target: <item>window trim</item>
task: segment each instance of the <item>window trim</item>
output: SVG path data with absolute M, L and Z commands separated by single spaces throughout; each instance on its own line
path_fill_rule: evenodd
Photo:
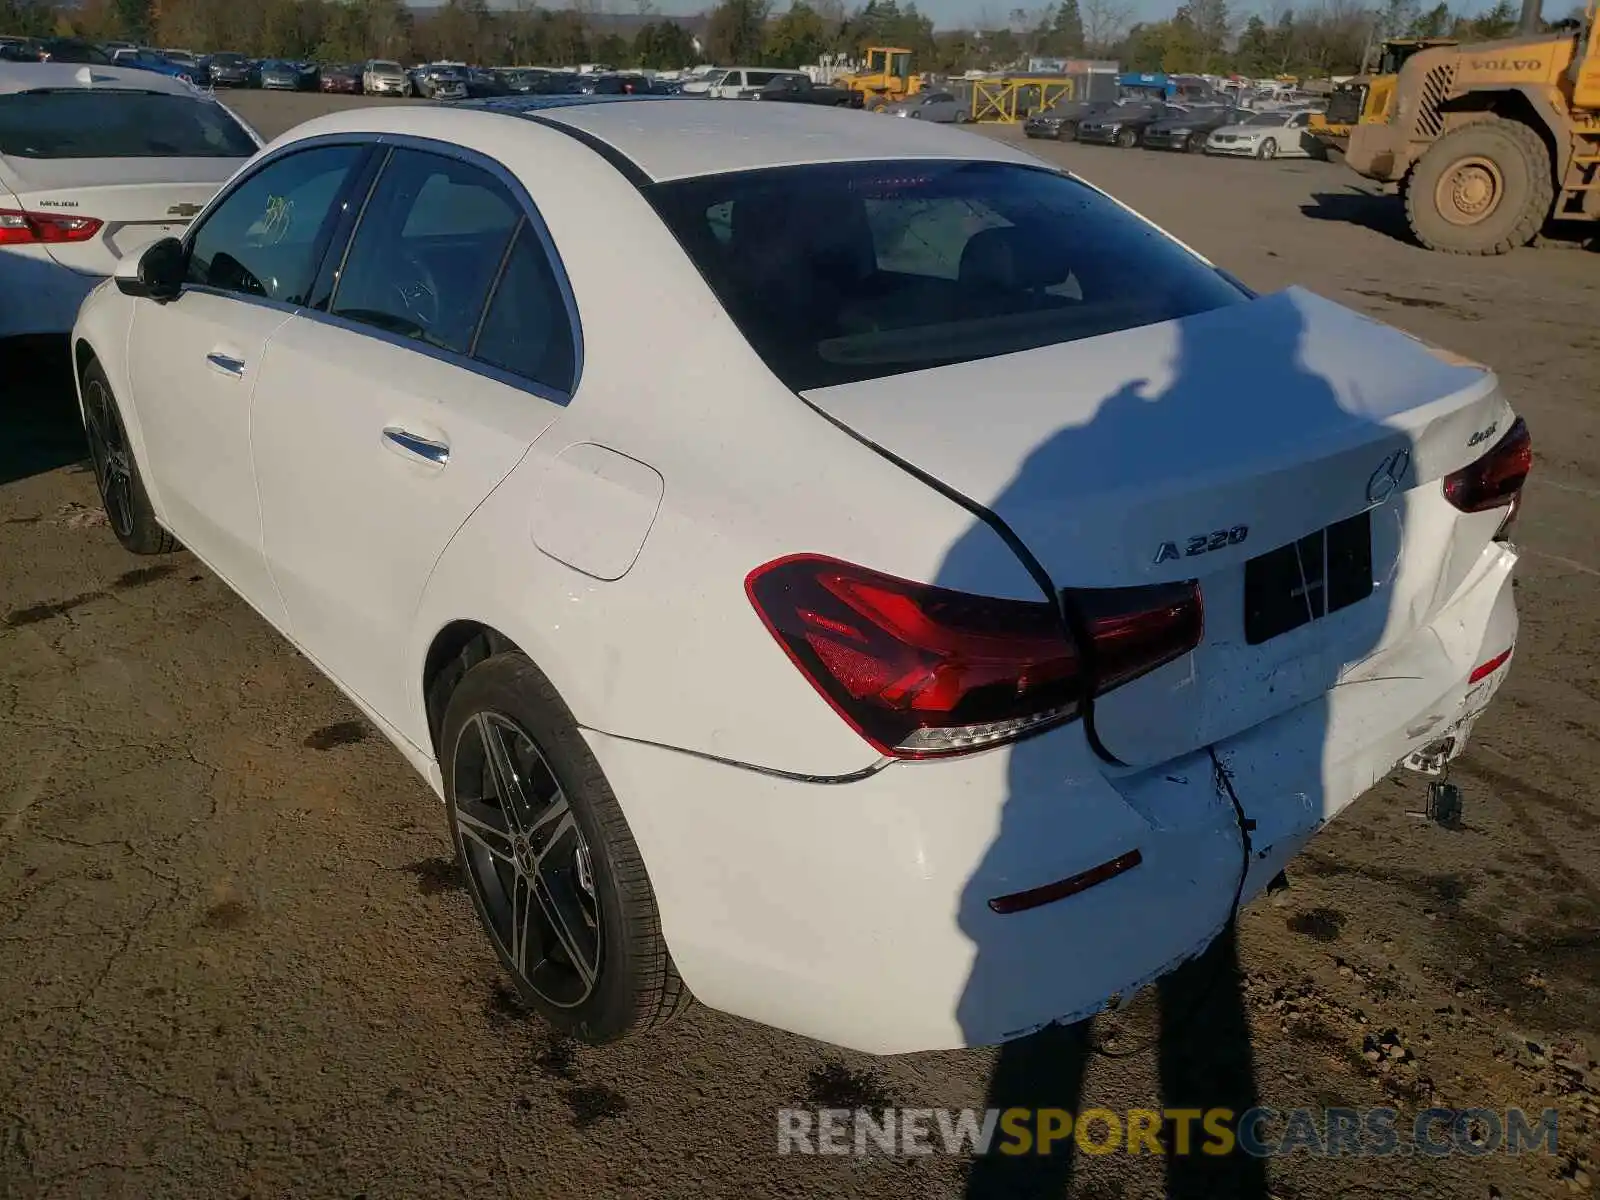
M 368 150 L 352 170 L 328 217 L 331 224 L 317 235 L 329 239 L 318 258 L 311 288 L 314 299 L 329 262 L 337 257 L 341 270 L 391 149 L 404 148 L 451 158 L 486 171 L 507 188 L 521 215 L 510 245 L 525 225 L 537 236 L 565 307 L 573 354 L 571 389 L 562 390 L 475 359 L 329 314 L 305 304 L 294 304 L 185 282 L 178 296 L 192 291 L 297 315 L 428 356 L 565 407 L 580 388 L 585 363 L 582 324 L 570 278 L 541 214 L 525 186 L 508 168 L 488 155 L 466 147 L 414 135 L 372 132 L 327 134 L 302 139 L 270 151 L 242 168 L 212 199 L 185 232 L 183 239 L 186 261 L 201 228 L 237 190 L 269 166 L 299 152 L 342 144 Z M 343 236 L 336 236 L 339 206 L 363 187 L 360 212 Z M 497 294 L 505 271 L 503 262 L 479 314 L 479 329 Z

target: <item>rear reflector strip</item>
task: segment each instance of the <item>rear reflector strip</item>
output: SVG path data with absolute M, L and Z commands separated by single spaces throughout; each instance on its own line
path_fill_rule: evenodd
M 1493 673 L 1506 663 L 1511 655 L 1513 649 L 1508 647 L 1506 650 L 1475 668 L 1469 676 L 1469 686 L 1478 682 Z
M 1075 895 L 1139 866 L 1142 861 L 1142 854 L 1137 848 L 1114 859 L 1074 876 L 1030 890 L 990 899 L 987 906 L 997 914 L 1007 915 L 1036 908 Z

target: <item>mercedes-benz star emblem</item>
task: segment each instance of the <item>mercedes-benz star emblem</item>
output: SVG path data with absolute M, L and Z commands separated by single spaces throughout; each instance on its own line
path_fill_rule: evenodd
M 1370 504 L 1380 505 L 1386 502 L 1399 488 L 1410 463 L 1410 451 L 1403 448 L 1393 452 L 1381 462 L 1369 479 L 1367 487 L 1367 499 Z

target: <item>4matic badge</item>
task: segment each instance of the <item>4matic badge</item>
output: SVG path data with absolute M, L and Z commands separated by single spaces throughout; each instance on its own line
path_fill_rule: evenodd
M 1157 565 L 1167 561 L 1204 554 L 1242 543 L 1248 536 L 1249 530 L 1247 525 L 1237 525 L 1229 528 L 1191 537 L 1186 540 L 1181 551 L 1178 543 L 1170 541 L 1162 543 L 1154 560 Z

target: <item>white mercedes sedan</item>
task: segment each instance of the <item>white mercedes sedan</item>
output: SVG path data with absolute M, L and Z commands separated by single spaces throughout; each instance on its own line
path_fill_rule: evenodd
M 88 290 L 110 275 L 120 257 L 160 238 L 180 233 L 226 180 L 262 145 L 254 131 L 222 104 L 183 81 L 145 71 L 83 64 L 0 64 L 0 337 L 67 333 Z
M 559 97 L 339 113 L 304 124 L 259 154 L 184 232 L 124 261 L 84 305 L 73 336 L 83 413 L 111 529 L 137 554 L 188 547 L 337 684 L 443 797 L 462 870 L 494 950 L 526 999 L 559 1028 L 601 1043 L 704 1004 L 824 1040 L 879 1054 L 995 1042 L 1096 1013 L 1203 950 L 1322 826 L 1400 762 L 1433 771 L 1455 756 L 1505 675 L 1517 633 L 1509 535 L 1532 450 L 1494 374 L 1302 290 L 1260 296 L 1094 187 L 1001 142 L 918 122 L 880 122 L 825 108 Z

